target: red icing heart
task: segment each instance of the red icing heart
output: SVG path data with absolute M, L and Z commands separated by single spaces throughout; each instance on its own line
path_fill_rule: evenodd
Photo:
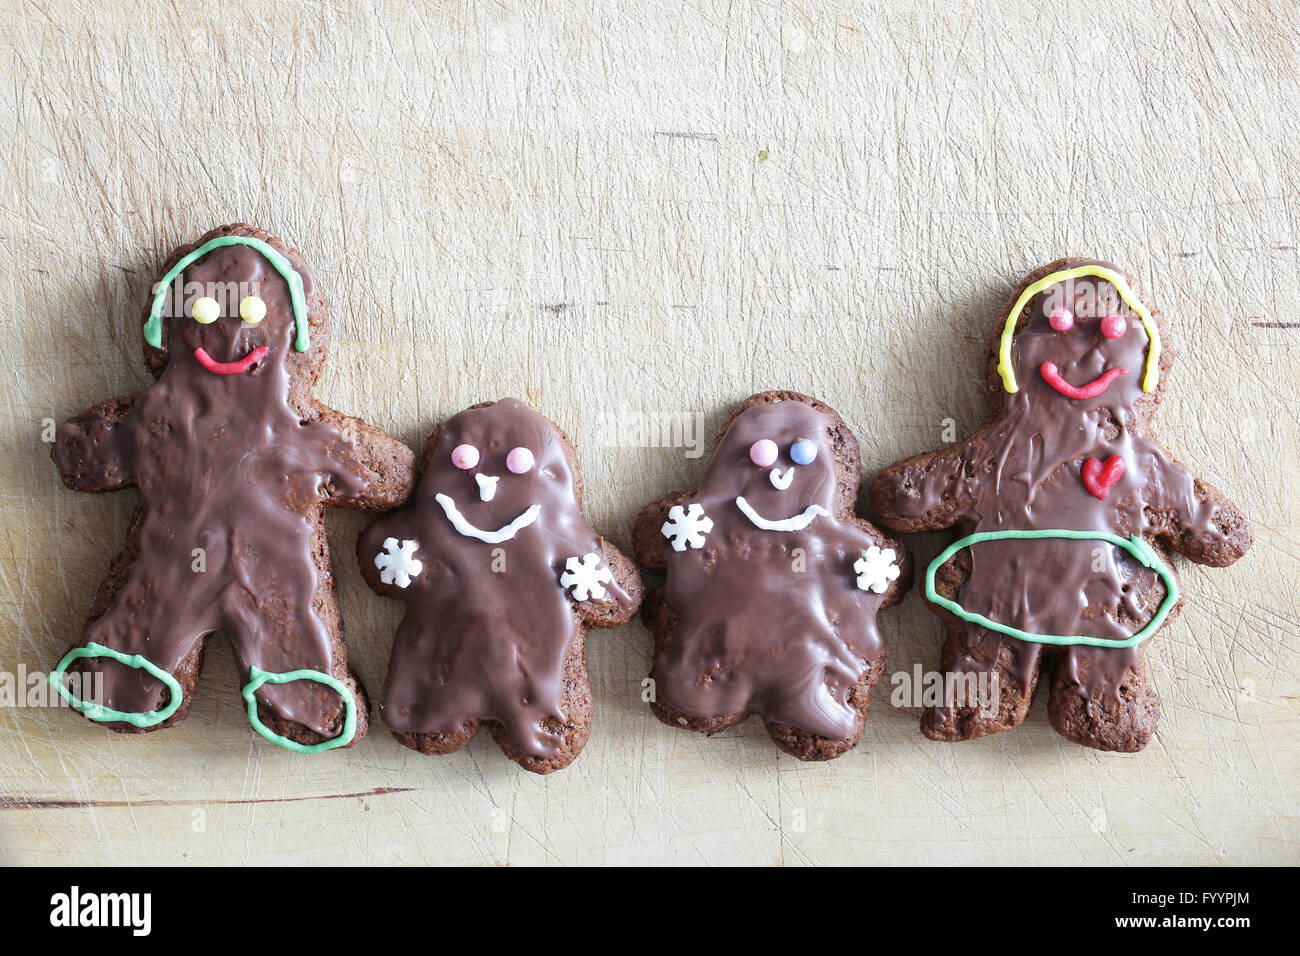
M 1090 457 L 1083 462 L 1081 470 L 1082 481 L 1089 492 L 1101 500 L 1106 500 L 1110 490 L 1124 475 L 1126 468 L 1124 460 L 1119 455 L 1113 455 L 1103 464 L 1098 458 Z

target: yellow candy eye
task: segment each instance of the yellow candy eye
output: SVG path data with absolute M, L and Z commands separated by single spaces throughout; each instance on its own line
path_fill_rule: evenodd
M 247 296 L 240 302 L 240 316 L 245 323 L 255 325 L 261 322 L 265 317 L 267 310 L 266 303 L 258 296 Z
M 205 296 L 195 300 L 192 306 L 192 317 L 201 324 L 210 324 L 220 319 L 220 307 L 217 301 L 213 298 Z

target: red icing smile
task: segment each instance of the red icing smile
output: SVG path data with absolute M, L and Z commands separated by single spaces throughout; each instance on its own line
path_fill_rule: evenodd
M 195 349 L 195 357 L 204 368 L 211 373 L 225 375 L 242 373 L 247 371 L 261 360 L 268 353 L 268 348 L 264 346 L 253 349 L 241 359 L 233 362 L 219 362 L 214 360 L 201 345 Z
M 1073 386 L 1062 377 L 1055 363 L 1048 361 L 1041 364 L 1040 371 L 1044 380 L 1061 394 L 1073 399 L 1091 399 L 1100 396 L 1114 380 L 1127 373 L 1128 369 L 1110 369 L 1092 381 L 1082 386 Z

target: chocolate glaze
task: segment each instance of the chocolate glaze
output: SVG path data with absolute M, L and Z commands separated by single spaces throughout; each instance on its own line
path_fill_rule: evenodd
M 1238 511 L 1142 433 L 1160 397 L 1142 390 L 1141 381 L 1149 338 L 1140 320 L 1105 279 L 1085 276 L 1044 290 L 1026 306 L 1012 345 L 1018 393 L 1003 393 L 996 374 L 989 379 L 1003 399 L 999 418 L 969 441 L 892 466 L 872 486 L 872 503 L 884 523 L 900 530 L 931 530 L 956 524 L 962 533 L 1012 529 L 1094 530 L 1149 538 L 1159 551 L 1174 547 L 1205 563 L 1226 564 L 1249 547 L 1249 532 Z M 1034 633 L 1125 640 L 1151 619 L 1164 595 L 1163 583 L 1121 549 L 1103 542 L 1040 539 L 984 542 L 955 555 L 939 576 L 961 581 L 957 602 L 965 609 Z M 1077 694 L 1115 696 L 1140 667 L 1144 645 L 1126 649 L 1076 645 L 1065 649 L 1063 665 Z M 969 653 L 950 664 L 953 671 L 990 669 L 1003 642 L 1013 645 L 1021 690 L 1028 692 L 1044 645 L 1018 641 L 964 622 Z M 1070 399 L 1051 386 L 1041 372 L 1043 362 L 1054 362 L 1067 382 L 1077 386 L 1093 381 L 1109 369 L 1128 369 L 1094 399 Z M 1103 500 L 1085 488 L 1081 470 L 1089 457 L 1104 462 L 1114 454 L 1124 460 L 1125 472 Z M 1127 332 L 1114 340 L 1100 333 L 1100 319 L 1112 312 L 1127 318 Z M 1075 313 L 1074 327 L 1062 332 L 1050 327 L 1049 312 L 1062 305 Z M 1032 279 L 1076 262 L 1041 269 Z
M 196 663 L 204 636 L 218 630 L 230 637 L 244 681 L 253 666 L 278 673 L 307 667 L 346 679 L 345 655 L 335 647 L 337 611 L 322 523 L 324 505 L 359 504 L 370 491 L 369 470 L 359 460 L 359 451 L 307 396 L 325 349 L 324 306 L 308 269 L 287 250 L 302 278 L 317 326 L 310 355 L 293 352 L 294 320 L 287 283 L 260 253 L 244 245 L 215 249 L 189 267 L 177 282 L 253 290 L 267 305 L 266 319 L 254 327 L 239 320 L 239 297 L 223 303 L 222 319 L 205 326 L 190 318 L 190 302 L 202 292 L 186 296 L 184 313 L 164 318 L 164 360 L 150 359 L 158 381 L 133 399 L 109 403 L 59 427 L 52 455 L 70 487 L 108 491 L 133 483 L 141 495 L 128 552 L 136 551 L 128 576 L 105 611 L 90 620 L 83 640 L 144 657 L 171 674 Z M 255 694 L 265 710 L 327 738 L 339 733 L 344 704 L 336 693 L 312 681 L 265 685 Z M 144 672 L 102 658 L 82 662 L 82 668 L 103 671 L 106 705 L 118 711 L 149 712 L 165 703 L 165 687 Z M 269 348 L 264 359 L 244 374 L 216 375 L 201 366 L 194 353 L 201 345 L 215 361 L 238 360 L 260 345 Z M 194 571 L 195 549 L 203 549 L 203 571 Z
M 806 402 L 792 400 L 753 405 L 736 416 L 719 440 L 695 494 L 681 499 L 682 504 L 699 503 L 713 523 L 702 548 L 663 551 L 666 576 L 663 595 L 674 621 L 658 644 L 652 673 L 658 697 L 680 712 L 702 718 L 754 713 L 766 720 L 837 740 L 857 736 L 857 713 L 849 695 L 884 653 L 875 613 L 889 595 L 858 589 L 853 564 L 869 546 L 895 547 L 902 565 L 904 550 L 850 514 L 857 489 L 857 454 L 852 452 L 854 475 L 842 479 L 838 469 L 835 422 Z M 814 504 L 826 510 L 801 531 L 759 530 L 736 504 L 741 495 L 761 517 L 772 521 L 798 515 Z M 774 466 L 761 468 L 750 459 L 751 444 L 765 438 L 775 442 L 780 453 Z M 790 458 L 791 445 L 800 438 L 815 442 L 819 453 L 811 464 L 796 467 Z M 795 474 L 787 490 L 778 490 L 769 478 L 772 467 Z
M 580 509 L 579 484 L 564 435 L 547 419 L 516 399 L 468 409 L 442 423 L 431 438 L 424 471 L 410 505 L 378 520 L 365 531 L 358 548 L 363 567 L 374 584 L 373 565 L 387 537 L 419 542 L 413 556 L 424 565 L 407 588 L 380 588 L 407 605 L 395 637 L 382 713 L 385 722 L 399 734 L 458 734 L 467 722 L 486 720 L 501 723 L 514 747 L 532 757 L 548 758 L 560 755 L 564 728 L 575 715 L 566 715 L 561 703 L 565 658 L 587 622 L 559 580 L 568 559 L 594 553 L 609 565 L 618 553 L 589 526 Z M 541 505 L 536 520 L 502 543 L 488 543 L 458 532 L 436 495 L 448 495 L 466 520 L 479 529 L 490 532 L 508 525 L 534 505 Z M 615 618 L 626 620 L 639 604 L 639 595 L 631 596 L 614 575 L 604 599 L 582 604 L 611 609 Z M 522 476 L 507 470 L 506 458 L 514 447 L 528 448 L 536 456 L 533 468 Z M 451 451 L 461 444 L 473 445 L 481 456 L 475 468 L 461 469 L 452 464 Z M 499 478 L 492 500 L 481 501 L 476 475 Z

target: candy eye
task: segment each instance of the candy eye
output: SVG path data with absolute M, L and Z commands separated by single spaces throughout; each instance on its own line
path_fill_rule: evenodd
M 809 465 L 816 459 L 818 451 L 815 443 L 807 439 L 799 439 L 791 446 L 790 453 L 791 460 L 798 465 Z
M 1074 322 L 1074 316 L 1069 310 L 1062 307 L 1058 307 L 1052 311 L 1049 317 L 1049 322 L 1052 328 L 1059 332 L 1063 332 L 1071 328 Z
M 751 461 L 760 468 L 768 468 L 774 464 L 778 455 L 778 448 L 775 442 L 769 439 L 760 439 L 751 446 L 749 453 Z
M 506 461 L 507 469 L 514 474 L 524 474 L 533 469 L 535 462 L 535 458 L 532 452 L 524 447 L 515 447 L 508 455 Z
M 468 470 L 474 468 L 480 460 L 480 454 L 477 448 L 469 444 L 462 444 L 455 447 L 451 454 L 451 460 L 454 466 L 463 470 Z
M 240 315 L 244 322 L 251 325 L 259 324 L 265 317 L 267 310 L 266 303 L 258 296 L 248 296 L 241 301 L 239 309 Z
M 1127 332 L 1127 323 L 1124 317 L 1117 314 L 1113 313 L 1106 316 L 1101 320 L 1100 329 L 1104 336 L 1111 339 L 1116 339 L 1121 337 Z
M 204 296 L 195 300 L 192 306 L 192 318 L 201 324 L 210 324 L 220 319 L 220 306 L 214 298 Z

